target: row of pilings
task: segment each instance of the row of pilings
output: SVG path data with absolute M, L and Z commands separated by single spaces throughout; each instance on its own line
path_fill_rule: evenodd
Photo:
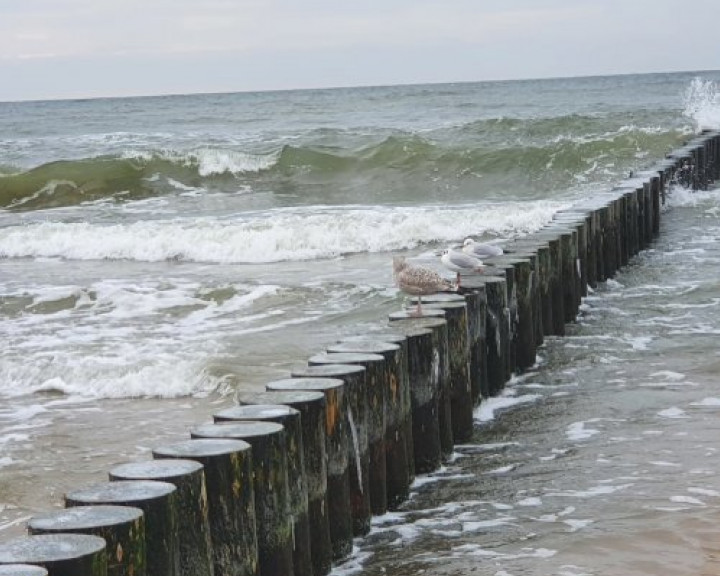
M 335 344 L 284 379 L 267 383 L 265 392 L 240 395 L 237 405 L 213 414 L 213 422 L 192 427 L 187 440 L 153 449 L 153 460 L 123 464 L 109 471 L 109 480 L 66 493 L 65 508 L 32 517 L 28 523 L 28 536 L 0 543 L 0 576 L 323 576 L 352 554 L 353 538 L 369 533 L 372 517 L 397 508 L 408 498 L 414 477 L 434 471 L 452 454 L 454 445 L 468 441 L 473 433 L 473 411 L 484 399 L 498 394 L 512 375 L 532 367 L 545 336 L 563 336 L 566 324 L 575 320 L 586 291 L 611 277 L 659 235 L 662 208 L 671 183 L 702 190 L 720 177 L 720 133 L 706 131 L 647 170 L 635 174 L 608 191 L 557 213 L 543 229 L 505 244 L 505 254 L 488 260 L 485 274 L 463 277 L 457 292 L 422 298 L 426 304 L 420 316 L 404 310 L 391 314 L 386 325 Z

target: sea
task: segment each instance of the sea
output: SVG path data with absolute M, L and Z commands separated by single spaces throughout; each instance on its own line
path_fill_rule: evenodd
M 557 211 L 603 191 L 677 147 L 704 128 L 720 128 L 720 71 L 513 81 L 0 103 L 0 541 L 19 535 L 32 515 L 62 506 L 65 491 L 104 480 L 114 465 L 151 458 L 151 449 L 188 438 L 189 429 L 234 403 L 237 393 L 259 391 L 341 338 L 379 330 L 406 299 L 392 284 L 391 256 L 401 254 L 453 277 L 439 265 L 438 251 L 467 237 L 499 244 L 541 228 Z M 334 575 L 595 575 L 720 574 L 720 273 L 720 190 L 689 191 L 674 185 L 664 208 L 660 237 L 613 278 L 590 292 L 564 338 L 547 338 L 532 369 L 514 376 L 500 395 L 475 409 L 476 432 L 437 473 L 418 477 L 403 508 L 374 519 L 371 535 L 356 540 L 352 557 L 334 568 Z

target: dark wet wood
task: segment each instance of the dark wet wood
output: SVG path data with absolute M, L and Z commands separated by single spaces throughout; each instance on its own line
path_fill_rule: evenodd
M 303 443 L 303 456 L 308 504 L 308 522 L 310 534 L 310 545 L 314 576 L 324 576 L 330 572 L 333 554 L 328 521 L 326 450 L 325 445 L 325 396 L 321 391 L 299 390 L 297 391 L 270 391 L 240 394 L 237 399 L 241 405 L 280 404 L 291 406 L 301 413 L 301 419 Z M 215 415 L 220 416 L 222 412 Z
M 203 465 L 207 490 L 209 519 L 213 553 L 215 575 L 242 576 L 255 576 L 258 572 L 258 554 L 252 473 L 252 457 L 250 444 L 239 440 L 213 439 L 195 439 L 156 448 L 152 451 L 155 458 L 175 458 L 195 460 Z
M 213 423 L 197 426 L 191 429 L 191 437 L 196 438 L 220 438 L 246 441 L 252 448 L 253 482 L 259 565 L 259 575 L 264 576 L 293 576 L 293 555 L 292 516 L 290 508 L 287 468 L 287 458 L 286 435 L 283 426 L 274 422 L 254 421 L 236 421 L 217 424 Z
M 214 572 L 206 487 L 202 463 L 189 460 L 154 460 L 124 464 L 112 469 L 109 474 L 110 481 L 131 480 L 152 480 L 173 483 L 177 489 L 175 500 L 179 541 L 180 569 L 180 576 L 213 576 Z
M 29 520 L 27 527 L 30 535 L 68 533 L 94 535 L 103 538 L 106 543 L 107 569 L 108 576 L 146 576 L 146 553 L 145 522 L 143 510 L 133 507 L 109 505 L 97 505 L 95 506 L 72 507 L 61 510 L 57 510 L 34 516 Z
M 34 564 L 46 569 L 49 576 L 107 576 L 107 563 L 106 544 L 104 539 L 97 536 L 82 534 L 44 534 L 17 538 L 0 543 L 0 564 Z
M 342 379 L 318 377 L 314 378 L 293 378 L 274 381 L 266 384 L 267 391 L 298 391 L 307 390 L 323 392 L 325 399 L 325 416 L 324 420 L 327 474 L 327 513 L 334 560 L 341 560 L 348 557 L 352 550 L 353 524 L 350 506 L 349 459 L 347 420 L 347 401 L 345 384 Z
M 291 375 L 296 378 L 334 378 L 344 381 L 348 409 L 344 414 L 345 420 L 344 427 L 348 435 L 348 470 L 350 489 L 350 503 L 353 525 L 353 535 L 358 536 L 369 534 L 371 521 L 370 484 L 370 458 L 368 436 L 368 404 L 365 366 L 357 364 L 321 364 L 300 367 L 292 370 Z
M 177 522 L 177 489 L 173 483 L 155 481 L 119 481 L 99 483 L 69 492 L 65 496 L 65 506 L 118 505 L 136 507 L 143 511 L 145 520 L 145 530 L 146 550 L 152 552 L 146 553 L 147 575 L 170 576 L 178 576 L 180 572 L 180 557 L 179 546 L 180 541 Z

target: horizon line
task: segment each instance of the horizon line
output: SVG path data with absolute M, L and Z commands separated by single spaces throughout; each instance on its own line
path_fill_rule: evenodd
M 440 81 L 418 82 L 402 82 L 395 84 L 367 84 L 285 88 L 251 89 L 186 92 L 170 92 L 166 93 L 90 96 L 34 98 L 15 100 L 0 100 L 0 105 L 7 104 L 42 103 L 53 102 L 73 102 L 93 100 L 139 99 L 166 98 L 189 96 L 212 96 L 240 94 L 251 94 L 285 92 L 322 91 L 400 87 L 427 86 L 511 82 L 525 82 L 550 80 L 583 79 L 626 76 L 645 76 L 667 74 L 694 74 L 710 72 L 719 72 L 720 69 L 700 69 L 696 70 L 667 70 L 647 72 L 626 72 L 594 74 L 546 76 L 515 78 L 503 78 L 475 80 Z

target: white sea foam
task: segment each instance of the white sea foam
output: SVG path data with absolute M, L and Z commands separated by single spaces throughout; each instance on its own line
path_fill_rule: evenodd
M 586 440 L 599 433 L 599 430 L 585 427 L 586 422 L 577 422 L 569 425 L 566 433 L 570 441 L 577 441 Z
M 716 129 L 720 128 L 720 89 L 715 82 L 696 77 L 687 88 L 684 97 L 684 107 L 683 114 L 694 122 L 696 131 L 707 129 Z
M 74 286 L 40 287 L 27 286 L 19 290 L 33 300 L 33 304 L 67 301 L 53 313 L 27 314 L 7 319 L 3 328 L 13 334 L 14 346 L 4 354 L 0 363 L 0 394 L 7 396 L 23 395 L 37 391 L 59 391 L 70 396 L 115 398 L 126 397 L 202 395 L 222 384 L 224 376 L 208 371 L 208 358 L 223 356 L 222 338 L 208 338 L 211 333 L 220 335 L 226 331 L 239 332 L 265 329 L 290 321 L 251 312 L 250 307 L 259 300 L 276 292 L 276 286 L 227 287 L 225 300 L 216 301 L 208 297 L 197 282 L 173 280 L 169 278 L 162 281 L 98 281 L 83 289 Z M 32 354 L 33 362 L 27 362 L 27 354 Z M 29 417 L 41 411 L 34 408 Z
M 720 407 L 720 398 L 714 397 L 708 397 L 698 402 L 694 402 L 690 404 L 691 406 L 710 407 Z
M 468 235 L 490 233 L 503 236 L 520 235 L 536 230 L 550 219 L 563 203 L 539 201 L 534 203 L 449 207 L 410 207 L 318 206 L 257 212 L 220 220 L 208 218 L 180 218 L 165 220 L 144 220 L 126 224 L 103 225 L 86 222 L 42 222 L 0 229 L 0 257 L 58 257 L 77 260 L 118 259 L 145 261 L 179 260 L 220 263 L 255 263 L 335 257 L 346 253 L 375 252 L 412 248 L 426 242 L 451 242 Z
M 504 410 L 516 405 L 534 402 L 541 398 L 541 395 L 535 394 L 528 394 L 519 396 L 515 396 L 512 389 L 506 389 L 501 396 L 493 397 L 483 401 L 474 411 L 474 419 L 480 422 L 485 422 L 493 420 L 496 412 Z
M 661 417 L 671 419 L 678 419 L 687 418 L 685 411 L 677 407 L 672 407 L 661 411 L 656 414 Z

